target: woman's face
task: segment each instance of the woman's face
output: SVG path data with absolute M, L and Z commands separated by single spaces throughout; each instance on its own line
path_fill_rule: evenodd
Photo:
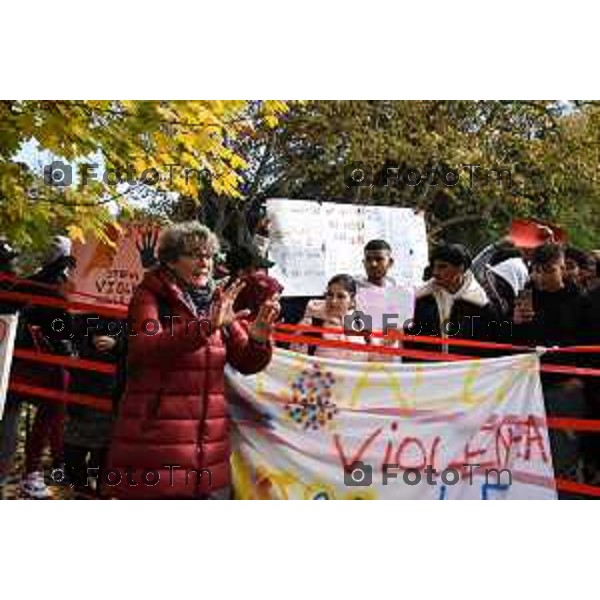
M 213 267 L 213 254 L 205 247 L 201 247 L 198 251 L 193 254 L 188 255 L 186 254 L 180 255 L 176 261 L 169 263 L 169 265 L 178 275 L 182 279 L 191 286 L 198 287 L 203 287 L 207 285 L 212 275 Z
M 352 310 L 354 303 L 354 298 L 342 285 L 338 283 L 329 285 L 325 296 L 327 312 L 336 316 L 342 317 Z

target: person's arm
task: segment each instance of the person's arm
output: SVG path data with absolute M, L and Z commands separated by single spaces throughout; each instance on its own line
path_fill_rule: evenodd
M 491 244 L 483 248 L 472 261 L 470 268 L 473 274 L 480 283 L 483 280 L 486 267 L 497 250 L 500 243 L 500 241 Z
M 157 299 L 150 291 L 138 287 L 131 301 L 129 309 L 129 317 L 127 325 L 128 345 L 128 358 L 131 363 L 140 362 L 144 363 L 153 362 L 159 363 L 175 355 L 193 351 L 206 344 L 211 332 L 208 321 L 200 321 L 187 323 L 183 317 L 172 316 L 167 323 L 161 323 L 159 317 L 159 307 Z M 158 331 L 153 335 L 143 332 L 142 328 L 145 321 L 153 323 L 153 328 L 158 326 Z
M 227 355 L 227 360 L 236 370 L 245 375 L 254 374 L 264 369 L 270 362 L 272 355 L 272 345 L 270 340 L 263 341 L 259 341 L 250 334 L 250 328 L 248 322 L 244 319 L 236 319 L 223 329 L 223 333 L 225 340 Z

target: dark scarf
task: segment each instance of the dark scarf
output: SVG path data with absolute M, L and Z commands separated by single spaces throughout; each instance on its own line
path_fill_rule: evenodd
M 215 287 L 211 279 L 205 287 L 198 287 L 192 286 L 179 277 L 177 273 L 171 268 L 165 264 L 163 266 L 174 279 L 182 291 L 184 296 L 191 306 L 195 308 L 197 315 L 208 313 L 212 299 Z
M 214 290 L 214 285 L 210 280 L 206 287 L 199 287 L 187 286 L 184 290 L 194 307 L 195 307 L 198 314 L 204 314 L 208 313 Z

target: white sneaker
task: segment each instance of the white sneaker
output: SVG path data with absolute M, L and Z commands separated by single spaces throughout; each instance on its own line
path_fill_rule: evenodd
M 42 472 L 37 471 L 24 475 L 20 485 L 22 492 L 30 498 L 35 499 L 47 499 L 51 497 L 51 494 L 44 481 L 44 477 Z

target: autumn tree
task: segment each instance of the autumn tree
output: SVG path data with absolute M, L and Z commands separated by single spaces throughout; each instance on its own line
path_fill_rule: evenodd
M 1 101 L 0 106 L 0 230 L 20 247 L 34 249 L 44 244 L 52 232 L 65 231 L 76 239 L 92 234 L 108 241 L 105 232 L 109 224 L 120 221 L 131 213 L 131 197 L 151 186 L 153 194 L 169 194 L 170 202 L 176 202 L 178 197 L 197 198 L 202 186 L 209 186 L 216 194 L 232 198 L 240 197 L 241 172 L 247 165 L 245 158 L 233 149 L 232 144 L 238 137 L 252 134 L 256 128 L 276 126 L 278 118 L 287 110 L 287 104 L 277 101 L 252 102 L 242 101 Z M 31 140 L 71 166 L 100 161 L 114 176 L 108 179 L 93 177 L 81 166 L 75 169 L 72 186 L 50 185 L 43 172 L 16 158 L 23 145 Z M 144 173 L 159 173 L 159 179 L 142 177 Z M 118 186 L 113 185 L 126 174 L 128 181 Z M 254 118 L 247 118 L 250 110 Z
M 332 102 L 316 101 L 294 105 L 278 127 L 238 141 L 244 154 L 250 157 L 240 189 L 249 201 L 273 197 L 282 197 L 407 206 L 425 211 L 432 239 L 455 239 L 478 245 L 503 232 L 512 218 L 521 216 L 547 219 L 565 227 L 575 242 L 587 247 L 595 245 L 600 224 L 598 168 L 598 142 L 600 138 L 600 109 L 597 103 L 537 101 L 342 101 Z M 354 186 L 348 179 L 352 166 L 366 170 L 369 186 Z M 408 175 L 408 181 L 395 176 Z M 414 169 L 420 172 L 418 183 Z

